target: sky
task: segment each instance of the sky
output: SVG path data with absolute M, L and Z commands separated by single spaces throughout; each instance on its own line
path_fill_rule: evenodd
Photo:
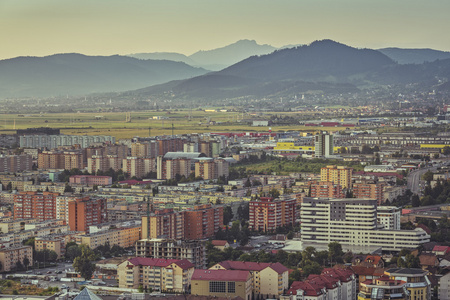
M 88 55 L 106 55 L 151 52 L 176 52 L 190 55 L 197 51 L 219 48 L 243 39 L 255 40 L 260 44 L 269 44 L 276 47 L 292 44 L 308 44 L 316 40 L 331 39 L 355 47 L 376 49 L 386 47 L 415 48 L 428 48 L 450 51 L 450 16 L 450 0 L 254 0 L 76 0 L 0 0 L 0 59 L 22 56 L 43 56 L 58 53 L 82 53 Z

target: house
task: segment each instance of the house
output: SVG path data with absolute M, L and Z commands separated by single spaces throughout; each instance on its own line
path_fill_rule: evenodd
M 450 251 L 450 247 L 448 246 L 443 246 L 437 245 L 433 248 L 432 252 L 433 254 L 438 255 L 447 255 Z
M 222 251 L 223 251 L 227 248 L 231 246 L 229 245 L 228 241 L 224 240 L 212 240 L 211 242 L 214 247 Z
M 423 254 L 419 256 L 420 264 L 423 270 L 427 270 L 432 267 L 436 267 L 439 266 L 439 261 L 435 254 Z
M 368 255 L 364 260 L 363 262 L 368 264 L 376 268 L 384 268 L 384 262 L 381 256 L 377 255 Z

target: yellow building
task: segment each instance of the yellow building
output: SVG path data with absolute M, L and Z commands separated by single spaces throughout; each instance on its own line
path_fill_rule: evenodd
M 342 188 L 351 188 L 352 186 L 352 177 L 353 169 L 348 167 L 342 166 L 331 165 L 321 168 L 321 181 L 325 181 L 332 182 L 336 184 L 340 184 Z
M 191 278 L 194 272 L 194 265 L 186 260 L 163 259 L 136 257 L 127 260 L 120 264 L 117 271 L 119 280 L 119 288 L 132 288 L 137 289 L 140 285 L 145 290 L 177 292 L 178 293 L 185 293 L 191 283 Z
M 386 274 L 378 278 L 366 280 L 367 281 L 360 282 L 360 290 L 358 294 L 358 300 L 369 300 L 373 299 L 374 294 L 378 297 L 374 299 L 393 299 L 404 300 L 409 299 L 406 290 L 406 281 L 390 279 Z
M 5 248 L 0 250 L 0 261 L 1 265 L 0 272 L 8 272 L 12 270 L 16 267 L 17 262 L 19 262 L 23 265 L 25 265 L 24 259 L 27 258 L 29 265 L 31 265 L 33 261 L 33 248 L 30 246 L 19 246 L 15 247 Z
M 193 295 L 217 297 L 232 298 L 239 297 L 246 300 L 252 299 L 252 277 L 249 271 L 237 270 L 204 270 L 198 269 L 195 270 L 191 280 L 191 294 Z
M 53 251 L 58 255 L 57 258 L 59 259 L 64 256 L 65 252 L 65 241 L 64 237 L 37 237 L 35 240 L 35 250 L 38 251 L 43 251 L 41 250 L 47 249 L 51 251 Z
M 210 270 L 234 270 L 249 271 L 252 278 L 252 289 L 255 294 L 274 295 L 281 295 L 289 286 L 288 277 L 289 275 L 288 268 L 279 263 L 262 263 L 252 262 L 230 261 L 223 261 L 211 267 Z
M 406 281 L 406 288 L 409 293 L 409 299 L 422 300 L 426 300 L 431 299 L 432 292 L 431 287 L 431 283 L 427 277 L 428 271 L 416 268 L 393 268 L 385 271 L 385 273 L 390 279 L 395 280 L 401 280 Z
M 75 240 L 77 244 L 83 244 L 88 245 L 91 249 L 95 249 L 99 246 L 109 243 L 110 246 L 117 245 L 124 248 L 133 247 L 138 240 L 140 240 L 141 230 L 140 225 L 135 227 L 128 227 L 120 228 L 112 230 L 100 231 L 95 233 L 75 236 Z

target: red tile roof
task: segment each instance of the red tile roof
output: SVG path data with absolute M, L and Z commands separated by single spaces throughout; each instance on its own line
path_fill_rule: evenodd
M 174 263 L 175 264 L 179 267 L 184 270 L 192 268 L 196 267 L 195 266 L 195 265 L 189 261 L 185 259 L 181 260 L 180 260 Z
M 212 240 L 211 243 L 215 246 L 225 246 L 228 242 L 229 241 L 223 240 Z
M 380 257 L 382 256 L 374 255 L 368 255 L 365 259 L 365 260 L 363 261 L 368 262 L 374 265 L 378 265 L 382 258 Z
M 447 246 L 442 246 L 436 245 L 433 249 L 432 251 L 435 252 L 447 252 L 449 251 L 449 247 Z
M 137 257 L 133 257 L 135 258 L 128 259 L 128 262 L 134 265 L 151 266 L 161 267 L 165 267 L 173 263 L 177 263 L 181 260 L 173 259 L 165 259 L 153 258 Z
M 280 274 L 285 272 L 289 270 L 288 269 L 280 263 L 264 263 L 252 262 L 232 261 L 224 261 L 217 264 L 221 265 L 224 268 L 228 270 L 239 270 L 256 271 L 260 271 L 268 267 L 272 268 L 275 271 Z
M 229 281 L 242 281 L 246 282 L 249 277 L 249 271 L 235 270 L 210 270 L 196 269 L 193 274 L 191 280 L 206 280 L 208 281 L 212 280 Z

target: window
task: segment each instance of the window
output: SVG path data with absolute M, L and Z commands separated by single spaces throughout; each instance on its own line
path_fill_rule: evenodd
M 209 292 L 212 293 L 226 293 L 226 282 L 220 281 L 211 281 L 209 284 Z
M 235 293 L 235 282 L 228 282 L 228 293 Z

